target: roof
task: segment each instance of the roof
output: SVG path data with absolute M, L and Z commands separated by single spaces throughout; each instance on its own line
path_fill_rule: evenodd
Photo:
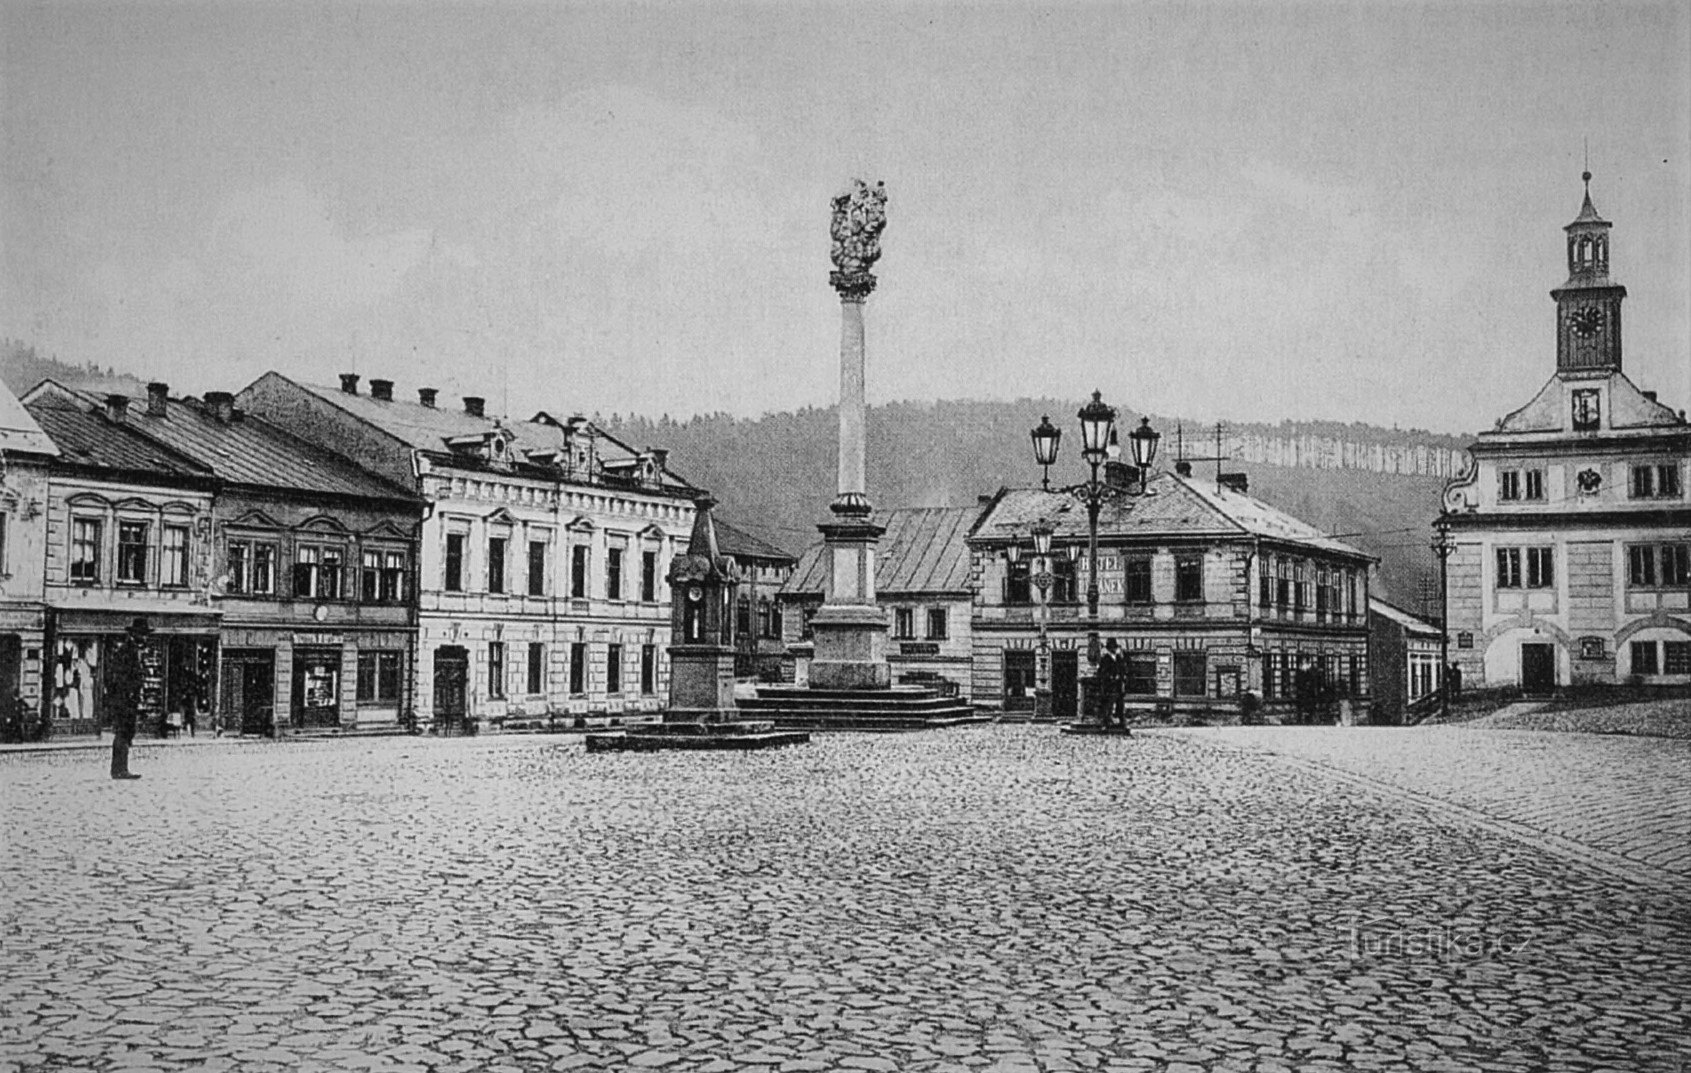
M 717 517 L 714 522 L 719 548 L 722 553 L 740 559 L 754 558 L 777 561 L 786 564 L 791 564 L 796 560 L 792 555 L 769 543 Z
M 1410 632 L 1438 636 L 1440 632 L 1439 626 L 1375 597 L 1369 597 L 1369 611 L 1393 622 Z
M 145 396 L 130 403 L 125 427 L 162 443 L 204 467 L 226 482 L 313 493 L 355 497 L 418 500 L 416 494 L 374 475 L 337 454 L 307 442 L 255 416 L 237 413 L 230 423 L 220 422 L 203 402 L 195 399 L 169 399 L 164 418 L 150 415 Z M 99 406 L 99 399 L 85 397 L 93 408 Z
M 1620 371 L 1616 370 L 1603 377 L 1589 377 L 1571 381 L 1554 375 L 1528 403 L 1499 419 L 1494 429 L 1480 434 L 1480 441 L 1501 434 L 1550 432 L 1555 433 L 1571 433 L 1572 412 L 1566 395 L 1569 391 L 1607 386 L 1607 413 L 1603 415 L 1604 424 L 1613 431 L 1686 427 L 1686 421 L 1670 407 L 1647 396 Z
M 876 547 L 876 588 L 879 593 L 932 592 L 967 592 L 970 584 L 970 558 L 967 538 L 982 509 L 978 505 L 965 508 L 907 508 L 880 512 L 874 520 L 886 528 Z M 823 544 L 818 543 L 804 551 L 793 574 L 782 590 L 784 594 L 825 592 L 827 569 Z
M 529 455 L 563 450 L 567 439 L 566 425 L 537 412 L 545 421 L 478 417 L 461 409 L 428 406 L 400 399 L 385 400 L 361 393 L 349 393 L 340 388 L 314 384 L 298 384 L 300 388 L 404 442 L 413 449 L 441 455 L 451 455 L 450 441 L 484 436 L 499 428 L 511 436 L 511 449 L 527 462 Z M 611 469 L 635 463 L 641 454 L 584 419 L 582 423 L 592 430 L 601 464 Z M 661 486 L 668 491 L 692 492 L 697 490 L 676 475 L 665 472 Z
M 208 480 L 214 476 L 210 469 L 149 438 L 124 424 L 113 422 L 103 411 L 85 409 L 76 399 L 63 395 L 43 395 L 27 405 L 30 413 L 60 449 L 60 461 L 69 464 L 192 480 Z
M 1607 225 L 1610 223 L 1603 219 L 1595 208 L 1589 190 L 1589 178 L 1587 178 L 1584 199 L 1579 215 L 1566 227 L 1571 228 L 1577 225 L 1595 223 Z
M 1212 481 L 1166 472 L 1153 476 L 1145 495 L 1112 497 L 1103 503 L 1099 519 L 1099 534 L 1114 538 L 1229 537 L 1250 536 L 1305 546 L 1358 559 L 1373 558 L 1358 549 L 1326 535 L 1319 530 L 1252 496 L 1225 488 L 1218 489 Z M 1025 539 L 1032 525 L 1042 519 L 1053 525 L 1057 543 L 1086 540 L 1089 529 L 1085 505 L 1075 496 L 1035 489 L 1004 489 L 975 527 L 974 537 L 992 540 Z
M 58 456 L 59 450 L 20 400 L 5 385 L 0 385 L 0 452 L 22 452 L 48 456 Z

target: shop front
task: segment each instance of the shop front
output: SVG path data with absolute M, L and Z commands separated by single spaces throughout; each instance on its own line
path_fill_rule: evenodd
M 37 741 L 43 736 L 41 679 L 44 614 L 39 607 L 15 607 L 0 607 L 0 741 Z
M 128 610 L 94 611 L 81 609 L 49 614 L 46 645 L 49 659 L 47 690 L 48 715 L 52 734 L 96 734 L 111 728 L 114 716 L 105 703 L 115 683 L 107 681 L 106 668 L 110 657 L 136 617 L 145 618 L 154 633 L 141 654 L 143 677 L 136 733 L 143 735 L 193 734 L 206 727 L 216 693 L 217 614 L 213 613 L 156 613 L 137 615 Z
M 405 726 L 411 706 L 403 691 L 408 680 L 410 631 L 392 630 L 304 631 L 274 628 L 241 628 L 224 631 L 220 719 L 226 731 L 261 735 L 330 731 L 399 729 Z

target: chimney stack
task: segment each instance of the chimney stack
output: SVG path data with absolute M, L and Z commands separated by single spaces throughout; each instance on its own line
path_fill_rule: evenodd
M 666 470 L 667 463 L 668 449 L 660 448 L 650 448 L 650 453 L 657 470 L 661 473 Z
M 234 398 L 231 392 L 206 392 L 203 397 L 205 405 L 211 412 L 215 420 L 220 424 L 227 425 L 232 422 L 234 414 Z
M 391 402 L 393 398 L 393 381 L 389 380 L 372 378 L 369 382 L 370 392 L 370 397 L 375 400 Z
M 463 398 L 464 413 L 474 417 L 481 418 L 485 416 L 485 399 L 481 397 L 467 396 Z
M 126 422 L 128 406 L 130 401 L 127 395 L 113 393 L 106 396 L 106 415 L 113 423 L 122 424 Z
M 1243 472 L 1224 472 L 1219 475 L 1219 482 L 1222 487 L 1240 494 L 1248 494 L 1248 475 Z
M 418 388 L 418 393 L 419 403 L 423 406 L 431 409 L 436 408 L 438 389 L 430 387 Z
M 1132 483 L 1135 471 L 1135 467 L 1115 459 L 1105 461 L 1103 468 L 1104 476 L 1104 482 L 1108 487 L 1121 489 L 1129 487 Z
M 1178 475 L 1185 477 L 1190 477 L 1192 470 L 1191 462 L 1184 460 L 1176 461 L 1175 470 Z
M 354 395 L 358 395 L 358 387 L 360 376 L 355 373 L 344 373 L 339 375 L 341 389 L 343 393 Z
M 168 384 L 161 382 L 152 382 L 147 385 L 148 398 L 147 411 L 149 416 L 163 418 L 167 416 L 168 396 Z
M 1653 390 L 1646 390 L 1641 392 L 1644 398 L 1648 401 L 1654 403 L 1658 402 L 1657 392 Z

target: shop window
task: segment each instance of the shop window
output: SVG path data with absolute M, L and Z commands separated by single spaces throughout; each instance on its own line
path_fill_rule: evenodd
M 1157 691 L 1156 678 L 1156 657 L 1152 654 L 1130 654 L 1125 657 L 1123 665 L 1124 677 L 1124 692 L 1129 695 L 1142 696 L 1154 695 Z
M 621 600 L 623 596 L 623 571 L 624 549 L 613 547 L 607 550 L 606 575 L 606 598 L 612 600 Z
M 575 545 L 571 550 L 571 598 L 584 599 L 588 597 L 589 547 L 585 545 Z
M 1182 651 L 1174 653 L 1173 665 L 1174 675 L 1174 693 L 1178 696 L 1204 696 L 1207 691 L 1206 658 L 1203 651 Z
M 643 644 L 641 651 L 640 673 L 641 677 L 641 693 L 645 695 L 653 695 L 656 691 L 657 645 L 651 644 Z
M 658 555 L 656 551 L 647 550 L 642 552 L 641 567 L 640 598 L 642 602 L 657 602 Z
M 160 582 L 164 587 L 186 588 L 189 583 L 189 530 L 186 526 L 166 525 L 163 529 L 161 572 Z
M 1176 557 L 1175 570 L 1175 600 L 1183 602 L 1195 602 L 1202 601 L 1204 597 L 1203 578 L 1203 559 L 1201 555 L 1180 555 Z
M 504 641 L 490 641 L 488 645 L 488 693 L 492 699 L 503 699 L 506 695 L 506 685 L 505 676 L 506 666 Z
M 487 589 L 489 593 L 500 594 L 506 592 L 506 554 L 508 539 L 504 537 L 493 537 L 488 540 Z
M 461 533 L 447 533 L 446 537 L 444 571 L 444 590 L 450 592 L 462 592 L 464 588 L 464 552 L 466 535 Z
M 146 569 L 149 526 L 145 522 L 119 521 L 118 526 L 116 577 L 117 582 L 140 584 L 146 582 Z
M 901 640 L 909 640 L 914 638 L 914 610 L 906 607 L 894 608 L 894 638 Z
M 361 651 L 358 656 L 357 671 L 357 700 L 361 703 L 396 705 L 400 702 L 401 677 L 400 668 L 401 654 L 397 652 L 377 651 Z
M 527 594 L 531 596 L 544 596 L 546 591 L 545 581 L 546 571 L 547 541 L 534 540 L 528 543 Z
M 948 623 L 949 619 L 948 608 L 928 608 L 927 617 L 927 640 L 946 640 L 948 636 Z
M 569 656 L 569 692 L 573 695 L 583 695 L 586 691 L 587 654 L 587 645 L 583 642 L 574 642 L 570 645 Z
M 1630 643 L 1631 673 L 1638 675 L 1652 675 L 1660 673 L 1657 658 L 1657 646 L 1655 641 L 1635 641 Z
M 545 646 L 538 642 L 529 642 L 528 647 L 526 673 L 526 692 L 531 696 L 545 693 Z
M 606 689 L 608 694 L 617 695 L 622 693 L 622 670 L 623 646 L 618 643 L 612 643 L 607 646 L 606 675 L 607 683 Z

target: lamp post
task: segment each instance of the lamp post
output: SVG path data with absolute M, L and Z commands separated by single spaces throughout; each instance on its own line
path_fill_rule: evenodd
M 1441 663 L 1438 677 L 1440 698 L 1441 718 L 1448 721 L 1450 715 L 1449 660 L 1449 632 L 1448 613 L 1449 601 L 1448 578 L 1448 560 L 1456 547 L 1443 523 L 1441 517 L 1430 545 L 1431 549 L 1439 559 L 1440 569 L 1440 605 Z
M 1088 521 L 1088 556 L 1087 614 L 1089 627 L 1087 652 L 1090 669 L 1095 670 L 1100 658 L 1099 608 L 1098 525 L 1102 506 L 1107 500 L 1121 496 L 1143 495 L 1160 436 L 1145 419 L 1128 435 L 1137 486 L 1116 486 L 1100 479 L 1100 469 L 1121 452 L 1114 422 L 1118 411 L 1101 400 L 1101 392 L 1095 390 L 1090 401 L 1078 411 L 1082 438 L 1082 458 L 1090 470 L 1089 480 L 1057 490 L 1061 494 L 1073 495 L 1086 506 Z M 1043 468 L 1042 489 L 1049 492 L 1049 469 L 1057 459 L 1062 431 L 1051 423 L 1047 414 L 1030 433 L 1036 462 Z
M 1039 592 L 1039 605 L 1036 611 L 1038 635 L 1038 645 L 1036 657 L 1035 720 L 1043 720 L 1051 718 L 1051 675 L 1048 630 L 1049 605 L 1048 596 L 1053 577 L 1050 568 L 1050 553 L 1054 527 L 1043 518 L 1030 527 L 1035 555 L 1031 580 Z

